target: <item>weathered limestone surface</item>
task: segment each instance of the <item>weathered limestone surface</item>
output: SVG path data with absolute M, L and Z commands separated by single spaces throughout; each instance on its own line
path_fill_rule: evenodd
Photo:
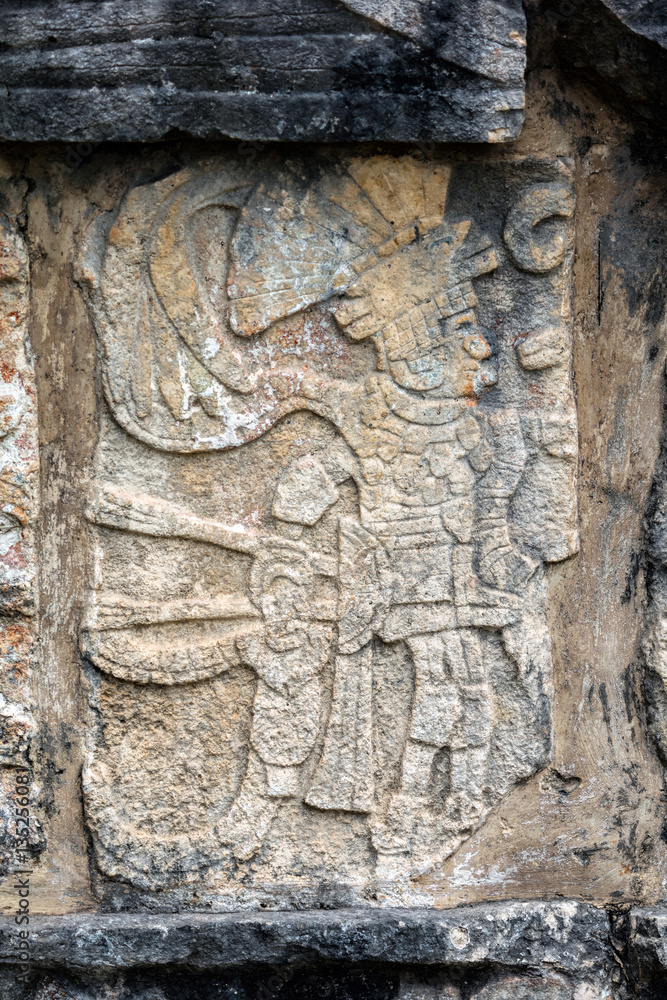
M 306 0 L 289 6 L 126 3 L 1 4 L 0 133 L 8 139 L 80 139 L 79 145 L 6 142 L 0 156 L 0 654 L 1 788 L 0 994 L 27 1000 L 352 997 L 421 1000 L 654 1000 L 665 996 L 667 876 L 664 784 L 667 755 L 667 463 L 664 432 L 667 185 L 664 162 L 664 20 L 658 6 L 594 0 L 526 4 L 528 49 L 524 126 L 524 15 L 518 4 Z M 30 933 L 19 942 L 14 918 L 22 891 L 29 873 Z M 419 140 L 383 146 L 353 139 Z
M 102 350 L 102 378 L 113 421 L 102 422 L 87 516 L 94 528 L 95 567 L 80 637 L 91 691 L 90 757 L 82 777 L 87 818 L 101 871 L 146 890 L 184 887 L 196 872 L 198 889 L 238 907 L 327 881 L 371 903 L 378 878 L 389 898 L 416 903 L 420 892 L 406 881 L 452 854 L 511 788 L 550 761 L 552 681 L 542 565 L 577 552 L 576 418 L 570 381 L 569 268 L 574 197 L 568 161 L 531 161 L 487 167 L 426 157 L 259 159 L 252 168 L 225 156 L 130 190 L 116 211 L 90 226 L 78 267 Z M 300 412 L 303 429 L 284 456 L 249 447 L 288 414 Z M 498 330 L 495 365 L 484 333 Z M 222 452 L 207 463 L 184 456 Z
M 12 183 L 5 164 L 0 164 L 0 603 L 0 870 L 4 874 L 32 861 L 43 846 L 37 814 L 32 825 L 24 824 L 16 817 L 15 801 L 18 778 L 25 805 L 35 806 L 38 791 L 27 771 L 35 761 L 33 742 L 36 732 L 31 674 L 37 655 L 37 562 L 36 539 L 39 492 L 38 467 L 38 441 L 33 356 L 28 336 L 28 308 L 29 266 L 26 245 L 17 223 L 25 185 Z

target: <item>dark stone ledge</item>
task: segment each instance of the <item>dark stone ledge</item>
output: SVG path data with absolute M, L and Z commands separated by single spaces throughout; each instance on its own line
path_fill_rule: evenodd
M 170 965 L 200 970 L 327 961 L 469 966 L 494 964 L 509 967 L 548 967 L 575 974 L 602 968 L 608 955 L 609 922 L 605 911 L 585 904 L 567 901 L 490 904 L 449 910 L 349 910 L 210 914 L 78 914 L 32 917 L 29 923 L 32 966 L 104 971 Z M 13 917 L 0 918 L 0 964 L 15 964 L 18 940 Z
M 504 141 L 517 137 L 523 123 L 523 88 L 516 88 L 499 99 L 497 90 L 481 81 L 473 96 L 460 92 L 449 96 L 425 91 L 416 93 L 368 92 L 313 94 L 259 94 L 196 92 L 183 93 L 177 89 L 121 86 L 109 91 L 96 90 L 0 87 L 0 140 L 27 141 L 101 142 L 106 141 L 153 141 L 178 135 L 209 140 L 232 139 L 251 141 L 457 141 L 473 142 Z
M 301 141 L 321 140 L 504 141 L 518 136 L 523 120 L 525 17 L 520 0 L 400 0 L 214 0 L 19 0 L 0 0 L 0 139 L 28 141 L 147 141 L 182 133 L 201 138 Z

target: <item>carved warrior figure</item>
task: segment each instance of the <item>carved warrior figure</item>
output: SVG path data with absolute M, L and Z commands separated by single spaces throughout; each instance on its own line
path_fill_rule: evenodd
M 218 615 L 236 624 L 224 635 L 180 654 L 122 638 L 132 614 L 109 594 L 94 593 L 83 633 L 83 650 L 99 669 L 136 683 L 172 684 L 212 676 L 240 662 L 257 676 L 247 773 L 217 836 L 245 860 L 257 853 L 282 800 L 298 797 L 308 808 L 366 813 L 377 856 L 446 856 L 477 826 L 505 789 L 489 777 L 496 758 L 510 753 L 495 734 L 503 685 L 514 685 L 517 704 L 534 720 L 514 748 L 514 781 L 534 771 L 548 755 L 549 642 L 545 624 L 542 562 L 564 560 L 577 549 L 574 473 L 576 438 L 569 392 L 567 328 L 556 322 L 517 340 L 517 357 L 526 372 L 562 366 L 564 393 L 550 412 L 477 406 L 482 394 L 498 380 L 489 345 L 477 323 L 474 281 L 498 268 L 497 247 L 470 236 L 470 222 L 448 223 L 444 211 L 451 168 L 410 158 L 370 157 L 307 176 L 288 171 L 271 183 L 249 184 L 241 169 L 178 175 L 130 191 L 104 245 L 96 240 L 83 267 L 104 356 L 104 387 L 113 415 L 129 433 L 160 450 L 190 452 L 238 447 L 264 433 L 289 411 L 307 409 L 329 421 L 339 433 L 335 447 L 299 458 L 280 478 L 272 514 L 285 531 L 269 535 L 201 519 L 155 498 L 137 497 L 102 484 L 90 507 L 92 522 L 124 531 L 207 541 L 254 557 L 247 595 L 232 596 Z M 353 342 L 373 338 L 378 372 L 361 380 L 332 379 L 310 367 L 254 367 L 239 338 L 256 337 L 284 318 L 328 302 L 339 326 Z M 397 788 L 379 801 L 373 781 L 373 650 L 375 641 L 407 644 L 414 667 L 414 691 Z M 544 220 L 572 216 L 572 198 L 565 181 L 534 186 L 507 219 L 504 239 L 517 267 L 544 274 L 560 265 L 567 248 L 560 230 L 546 246 L 535 240 L 535 227 Z M 213 207 L 229 213 L 230 264 L 222 308 L 203 287 L 188 258 L 188 225 L 197 212 Z M 338 559 L 308 549 L 299 534 L 336 506 L 345 481 L 356 484 L 359 515 L 340 517 Z M 324 577 L 336 582 L 338 602 L 318 600 L 314 580 Z M 321 675 L 333 656 L 333 686 L 327 718 Z M 445 801 L 433 796 L 433 774 L 446 760 Z

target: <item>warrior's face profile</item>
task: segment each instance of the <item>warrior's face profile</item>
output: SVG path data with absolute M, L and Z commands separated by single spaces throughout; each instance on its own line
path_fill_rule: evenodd
M 403 388 L 447 398 L 473 397 L 497 381 L 496 371 L 487 362 L 492 350 L 479 329 L 474 309 L 477 300 L 464 267 L 456 260 L 468 231 L 468 224 L 441 225 L 426 238 L 415 238 L 369 269 L 347 290 L 344 301 L 335 310 L 336 319 L 353 340 L 373 336 L 378 349 L 379 367 L 388 371 L 394 382 Z M 495 256 L 480 267 L 489 270 L 496 266 Z
M 491 365 L 483 363 L 491 357 L 491 349 L 479 328 L 474 311 L 470 309 L 443 320 L 433 310 L 433 303 L 429 303 L 431 316 L 415 316 L 417 329 L 408 327 L 410 313 L 406 319 L 403 330 L 399 328 L 400 321 L 381 331 L 379 347 L 380 354 L 394 382 L 404 388 L 425 392 L 444 398 L 474 397 L 497 381 L 496 371 Z

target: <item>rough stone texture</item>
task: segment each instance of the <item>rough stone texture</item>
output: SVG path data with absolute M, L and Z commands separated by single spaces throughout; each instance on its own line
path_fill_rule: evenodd
M 656 0 L 650 3 L 644 2 L 634 3 L 629 0 L 606 0 L 606 6 L 627 26 L 635 33 L 657 42 L 664 48 L 667 42 L 667 4 L 662 0 Z
M 543 965 L 582 977 L 594 977 L 608 959 L 609 922 L 604 911 L 578 903 L 507 903 L 437 912 L 420 910 L 387 910 L 373 915 L 358 910 L 314 911 L 303 913 L 244 914 L 138 915 L 122 914 L 32 918 L 32 961 L 35 965 L 94 970 L 123 969 L 146 966 L 182 965 L 194 970 L 241 967 L 251 964 L 313 963 L 318 961 L 381 962 L 403 965 L 455 965 L 465 967 L 492 965 L 530 969 Z M 12 962 L 16 946 L 11 924 L 5 919 L 0 926 L 0 962 Z
M 615 106 L 623 113 L 631 112 L 664 128 L 667 123 L 667 103 L 665 99 L 665 81 L 667 77 L 667 4 L 661 0 L 528 0 L 526 7 L 535 48 L 549 53 L 548 60 L 555 55 L 568 72 L 581 74 Z
M 127 0 L 67 0 L 63 2 L 3 0 L 0 4 L 0 137 L 5 139 L 90 141 L 158 139 L 176 132 L 209 138 L 225 136 L 251 140 L 302 140 L 504 141 L 517 135 L 522 123 L 525 22 L 520 0 L 467 0 L 460 2 L 417 0 L 301 0 L 282 2 L 230 0 L 214 4 L 206 0 L 131 2 Z
M 32 967 L 25 983 L 17 981 L 12 965 L 15 949 L 13 932 L 0 922 L 0 986 L 6 983 L 18 1000 L 92 1000 L 180 1000 L 184 997 L 218 998 L 232 996 L 247 998 L 316 997 L 413 1000 L 610 1000 L 611 973 L 615 962 L 609 945 L 609 922 L 603 910 L 576 903 L 482 905 L 448 912 L 392 910 L 369 914 L 354 910 L 242 915 L 79 915 L 35 918 L 32 936 Z
M 664 992 L 664 985 L 667 980 L 667 911 L 656 908 L 642 908 L 631 911 L 629 918 L 629 956 L 632 963 L 633 980 L 640 995 L 648 1000 L 658 1000 Z
M 411 135 L 425 136 L 420 146 L 271 146 L 254 126 L 236 144 L 173 137 L 161 144 L 5 146 L 1 155 L 3 243 L 14 275 L 0 283 L 6 317 L 17 317 L 4 344 L 9 431 L 1 441 L 26 492 L 20 539 L 8 498 L 4 628 L 26 640 L 3 646 L 4 862 L 11 873 L 17 761 L 30 765 L 32 953 L 27 978 L 17 978 L 16 881 L 5 878 L 0 993 L 28 1000 L 325 997 L 406 1000 L 627 1000 L 664 998 L 667 856 L 663 789 L 667 760 L 664 41 L 658 7 L 594 1 L 530 4 L 525 128 L 511 145 L 431 146 L 435 103 L 424 102 L 424 76 L 476 97 L 456 127 L 463 138 L 489 138 L 489 105 L 479 95 L 517 86 L 484 74 L 500 72 L 468 5 L 438 5 L 438 16 L 451 19 L 434 52 L 430 6 L 356 1 L 317 8 L 318 21 L 293 6 L 279 15 L 324 53 L 324 40 L 366 36 L 356 52 L 396 58 L 390 105 L 373 92 L 377 122 L 384 129 L 397 92 L 408 85 Z M 8 19 L 5 72 L 31 72 L 32 97 L 50 86 L 55 136 L 105 134 L 111 92 L 87 91 L 91 117 L 63 123 L 58 61 L 79 58 L 93 14 L 109 15 L 80 69 L 135 89 L 159 61 L 167 82 L 151 92 L 149 119 L 128 105 L 134 129 L 158 127 L 152 113 L 169 93 L 178 101 L 193 63 L 176 71 L 166 51 L 200 52 L 216 43 L 208 24 L 196 36 L 190 9 L 80 4 L 68 39 L 42 37 L 42 5 Z M 305 129 L 296 59 L 280 79 L 270 62 L 248 61 L 249 101 L 287 87 Z M 311 66 L 324 90 L 339 54 Z M 188 131 L 210 126 L 191 104 Z M 37 507 L 35 444 L 41 444 L 40 505 Z M 17 109 L 31 128 L 30 94 Z M 26 403 L 22 423 L 12 424 L 16 400 Z M 496 111 L 514 129 L 518 111 Z
M 667 932 L 667 911 L 656 908 L 640 908 L 632 911 L 630 916 L 632 945 L 640 966 L 645 969 L 660 968 L 667 968 L 666 936 Z
M 28 337 L 29 265 L 25 242 L 18 226 L 24 185 L 12 183 L 5 165 L 0 163 L 0 766 L 0 871 L 4 874 L 27 866 L 43 846 L 38 817 L 34 810 L 39 790 L 33 779 L 35 724 L 31 674 L 35 661 L 38 628 L 36 582 L 37 569 L 36 534 L 39 494 L 38 471 L 38 441 L 33 356 Z M 32 823 L 18 810 L 32 806 Z
M 250 964 L 311 963 L 318 960 L 371 961 L 398 964 L 525 967 L 550 966 L 564 972 L 590 975 L 603 966 L 607 958 L 609 926 L 605 911 L 583 904 L 567 902 L 499 904 L 447 911 L 419 910 L 389 910 L 368 915 L 359 910 L 315 911 L 296 913 L 205 915 L 77 915 L 33 918 L 32 959 L 36 965 L 98 970 L 165 965 L 184 965 L 193 969 L 228 968 Z M 5 920 L 0 926 L 0 961 L 11 962 L 15 948 L 11 926 Z
M 569 271 L 574 203 L 569 164 L 560 161 L 507 164 L 494 169 L 427 158 L 378 156 L 303 162 L 260 158 L 252 169 L 227 156 L 131 190 L 113 215 L 92 224 L 83 247 L 78 279 L 86 287 L 100 344 L 106 400 L 117 423 L 102 422 L 88 516 L 94 527 L 95 569 L 80 641 L 91 683 L 90 759 L 82 775 L 87 818 L 101 871 L 143 890 L 186 889 L 196 871 L 197 890 L 235 907 L 304 891 L 323 881 L 372 904 L 378 878 L 386 898 L 417 904 L 420 893 L 407 879 L 429 871 L 454 852 L 511 789 L 550 759 L 552 679 L 543 566 L 577 552 L 576 417 L 570 381 Z M 303 411 L 309 447 L 296 440 L 282 457 L 250 446 L 288 414 Z M 502 327 L 493 352 L 483 333 Z M 185 456 L 223 452 L 208 464 Z

